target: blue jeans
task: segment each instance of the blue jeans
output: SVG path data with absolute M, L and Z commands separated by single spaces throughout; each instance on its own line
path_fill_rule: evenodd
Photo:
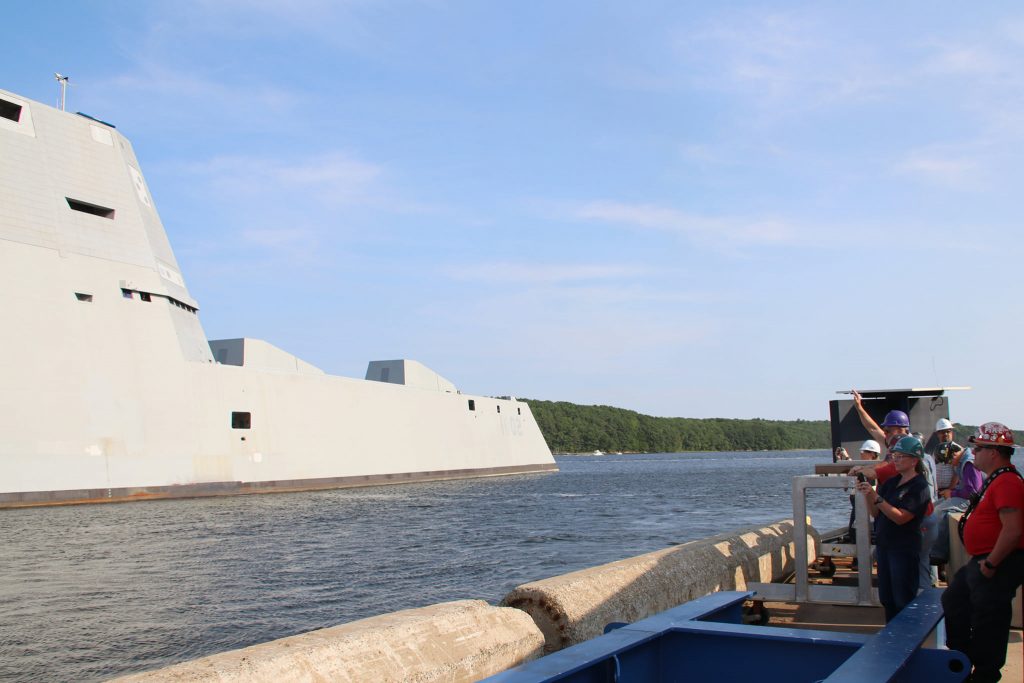
M 876 553 L 879 599 L 884 608 L 886 624 L 890 621 L 910 602 L 916 597 L 919 583 L 919 563 L 920 553 L 919 548 L 891 548 L 876 546 Z
M 918 582 L 920 590 L 934 586 L 938 578 L 937 568 L 932 566 L 930 560 L 930 548 L 931 544 L 934 539 L 929 537 L 931 529 L 927 526 L 933 519 L 929 516 L 922 521 L 921 545 L 918 554 Z
M 926 562 L 929 556 L 944 563 L 948 560 L 950 539 L 948 532 L 948 522 L 947 518 L 950 513 L 962 512 L 967 509 L 969 501 L 965 499 L 953 497 L 939 502 L 935 507 L 932 515 L 925 518 L 923 522 L 924 526 L 922 548 L 922 554 Z

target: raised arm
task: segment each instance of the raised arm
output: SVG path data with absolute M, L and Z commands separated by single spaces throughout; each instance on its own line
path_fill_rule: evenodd
M 857 390 L 852 390 L 853 400 L 860 420 L 865 429 L 873 439 L 884 446 L 886 443 L 885 433 L 873 418 L 868 413 L 863 405 L 862 398 Z

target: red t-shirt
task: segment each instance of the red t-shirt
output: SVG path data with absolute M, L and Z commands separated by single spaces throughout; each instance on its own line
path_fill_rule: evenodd
M 875 474 L 878 484 L 883 483 L 897 474 L 896 468 L 894 462 L 885 462 L 879 465 L 875 469 Z
M 1024 511 L 1024 481 L 1014 473 L 1004 473 L 996 478 L 987 489 L 983 498 L 969 516 L 964 529 L 964 547 L 971 556 L 986 554 L 992 550 L 1002 527 L 998 513 L 999 509 L 1012 508 Z M 1017 548 L 1024 549 L 1024 533 L 1017 542 Z

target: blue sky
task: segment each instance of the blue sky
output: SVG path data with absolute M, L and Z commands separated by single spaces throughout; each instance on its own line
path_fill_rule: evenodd
M 973 385 L 952 399 L 954 420 L 1022 424 L 1020 195 L 1024 182 L 1024 9 L 1015 3 L 826 3 L 564 2 L 179 0 L 172 2 L 34 2 L 7 8 L 10 28 L 0 46 L 1 88 L 47 103 L 56 102 L 55 70 L 72 76 L 68 107 L 114 123 L 133 143 L 209 337 L 261 337 L 333 373 L 361 377 L 369 359 L 408 357 L 427 364 L 470 393 L 609 404 L 656 415 L 824 419 L 836 389 Z

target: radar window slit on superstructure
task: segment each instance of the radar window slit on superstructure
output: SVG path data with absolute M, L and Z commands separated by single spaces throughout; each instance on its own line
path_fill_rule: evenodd
M 8 119 L 15 122 L 20 122 L 20 118 L 22 110 L 22 106 L 12 102 L 0 98 L 0 117 Z
M 66 197 L 66 201 L 71 209 L 77 211 L 94 215 L 112 220 L 115 215 L 115 210 L 111 208 L 105 207 Z

